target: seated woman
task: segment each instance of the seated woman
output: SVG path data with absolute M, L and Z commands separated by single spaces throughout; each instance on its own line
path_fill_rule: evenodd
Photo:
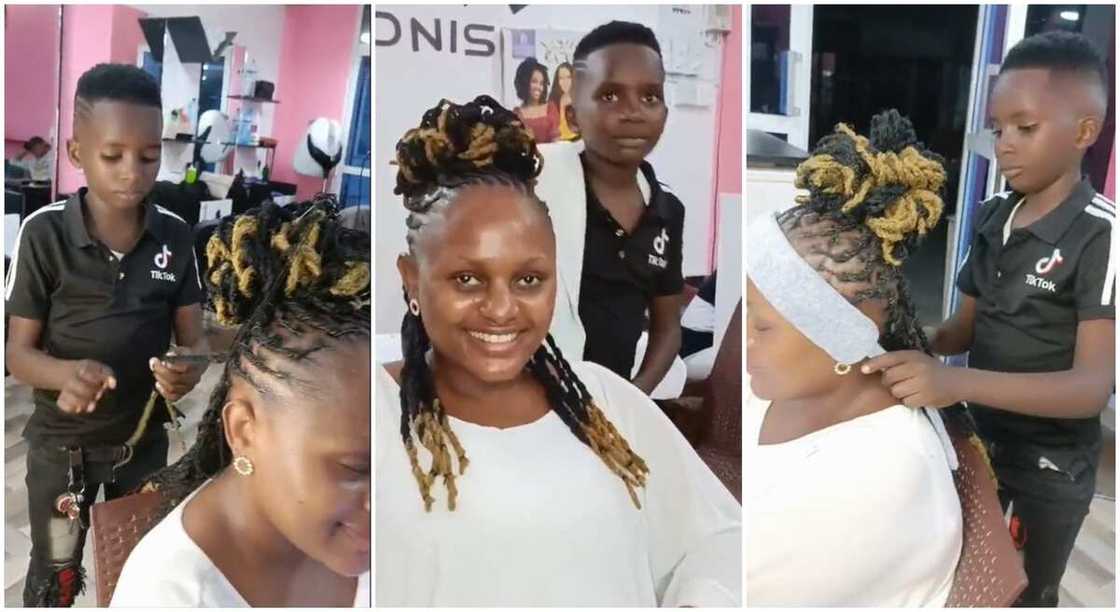
M 112 606 L 172 607 L 370 606 L 370 381 L 369 235 L 340 226 L 332 198 L 324 196 L 313 202 L 279 207 L 269 203 L 246 214 L 224 219 L 207 246 L 208 271 L 204 278 L 219 323 L 241 326 L 200 424 L 196 443 L 178 462 L 153 476 L 152 483 L 162 494 L 170 513 L 141 540 L 126 561 L 112 600 Z
M 556 242 L 546 207 L 534 194 L 533 185 L 542 164 L 532 136 L 516 115 L 485 96 L 461 106 L 445 101 L 426 112 L 419 127 L 408 131 L 397 145 L 397 188 L 408 211 L 408 252 L 398 258 L 408 309 L 402 324 L 403 361 L 376 370 L 377 606 L 741 606 L 741 507 L 656 406 L 639 389 L 600 365 L 566 360 L 548 334 L 556 295 Z
M 744 497 L 748 509 L 747 558 L 748 603 L 753 606 L 943 606 L 948 596 L 963 543 L 961 508 L 952 477 L 956 459 L 940 415 L 969 424 L 961 408 L 940 413 L 901 406 L 878 375 L 861 375 L 858 362 L 887 350 L 914 349 L 928 352 L 927 342 L 916 319 L 900 264 L 941 217 L 940 191 L 946 176 L 940 159 L 917 142 L 912 126 L 894 110 L 872 118 L 870 141 L 843 125 L 819 143 L 812 157 L 797 169 L 797 186 L 810 190 L 792 209 L 754 221 L 747 233 L 747 391 Z

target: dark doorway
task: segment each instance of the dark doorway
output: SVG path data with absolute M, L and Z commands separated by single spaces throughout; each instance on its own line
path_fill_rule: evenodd
M 894 107 L 912 120 L 920 139 L 945 158 L 948 175 L 945 198 L 946 216 L 955 212 L 974 51 L 978 10 L 977 6 L 892 6 L 884 5 L 850 6 L 816 6 L 814 10 L 810 131 L 810 144 L 831 132 L 835 123 L 844 122 L 866 134 L 872 114 Z M 919 317 L 925 323 L 940 322 L 948 224 L 945 220 L 906 263 L 906 273 L 910 281 Z

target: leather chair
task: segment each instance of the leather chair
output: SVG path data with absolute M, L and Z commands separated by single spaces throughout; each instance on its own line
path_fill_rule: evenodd
M 129 495 L 106 502 L 96 504 L 91 507 L 91 530 L 93 541 L 96 598 L 98 607 L 108 607 L 124 564 L 132 550 L 138 543 L 162 517 L 159 512 L 163 497 L 159 492 L 154 491 Z

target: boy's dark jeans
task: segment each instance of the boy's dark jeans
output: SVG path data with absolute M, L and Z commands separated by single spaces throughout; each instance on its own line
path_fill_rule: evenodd
M 1057 607 L 1061 580 L 1080 528 L 1088 511 L 1095 489 L 1097 465 L 1099 461 L 1100 446 L 1057 448 L 1028 445 L 1011 446 L 989 443 L 993 466 L 999 480 L 999 498 L 1004 511 L 1013 500 L 1012 513 L 1018 518 L 1025 541 L 1023 545 L 1024 564 L 1029 584 L 1016 603 L 1015 607 Z
M 28 452 L 26 483 L 28 494 L 32 549 L 23 597 L 25 607 L 72 606 L 75 596 L 82 590 L 84 573 L 81 566 L 86 530 L 55 510 L 55 500 L 68 490 L 70 464 L 68 453 L 60 445 L 32 445 Z M 143 484 L 145 479 L 167 463 L 168 437 L 163 429 L 150 432 L 135 448 L 131 461 L 114 471 L 111 463 L 86 463 L 84 468 L 86 485 L 80 523 L 88 525 L 90 508 L 102 484 L 105 488 L 105 499 L 110 500 L 124 495 Z

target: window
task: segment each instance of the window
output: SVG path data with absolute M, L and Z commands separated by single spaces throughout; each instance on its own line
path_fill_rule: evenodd
M 370 141 L 371 103 L 370 56 L 366 55 L 362 58 L 358 75 L 348 141 L 349 145 L 343 173 L 340 202 L 343 207 L 354 206 L 370 206 L 371 193 L 370 189 L 371 173 Z

